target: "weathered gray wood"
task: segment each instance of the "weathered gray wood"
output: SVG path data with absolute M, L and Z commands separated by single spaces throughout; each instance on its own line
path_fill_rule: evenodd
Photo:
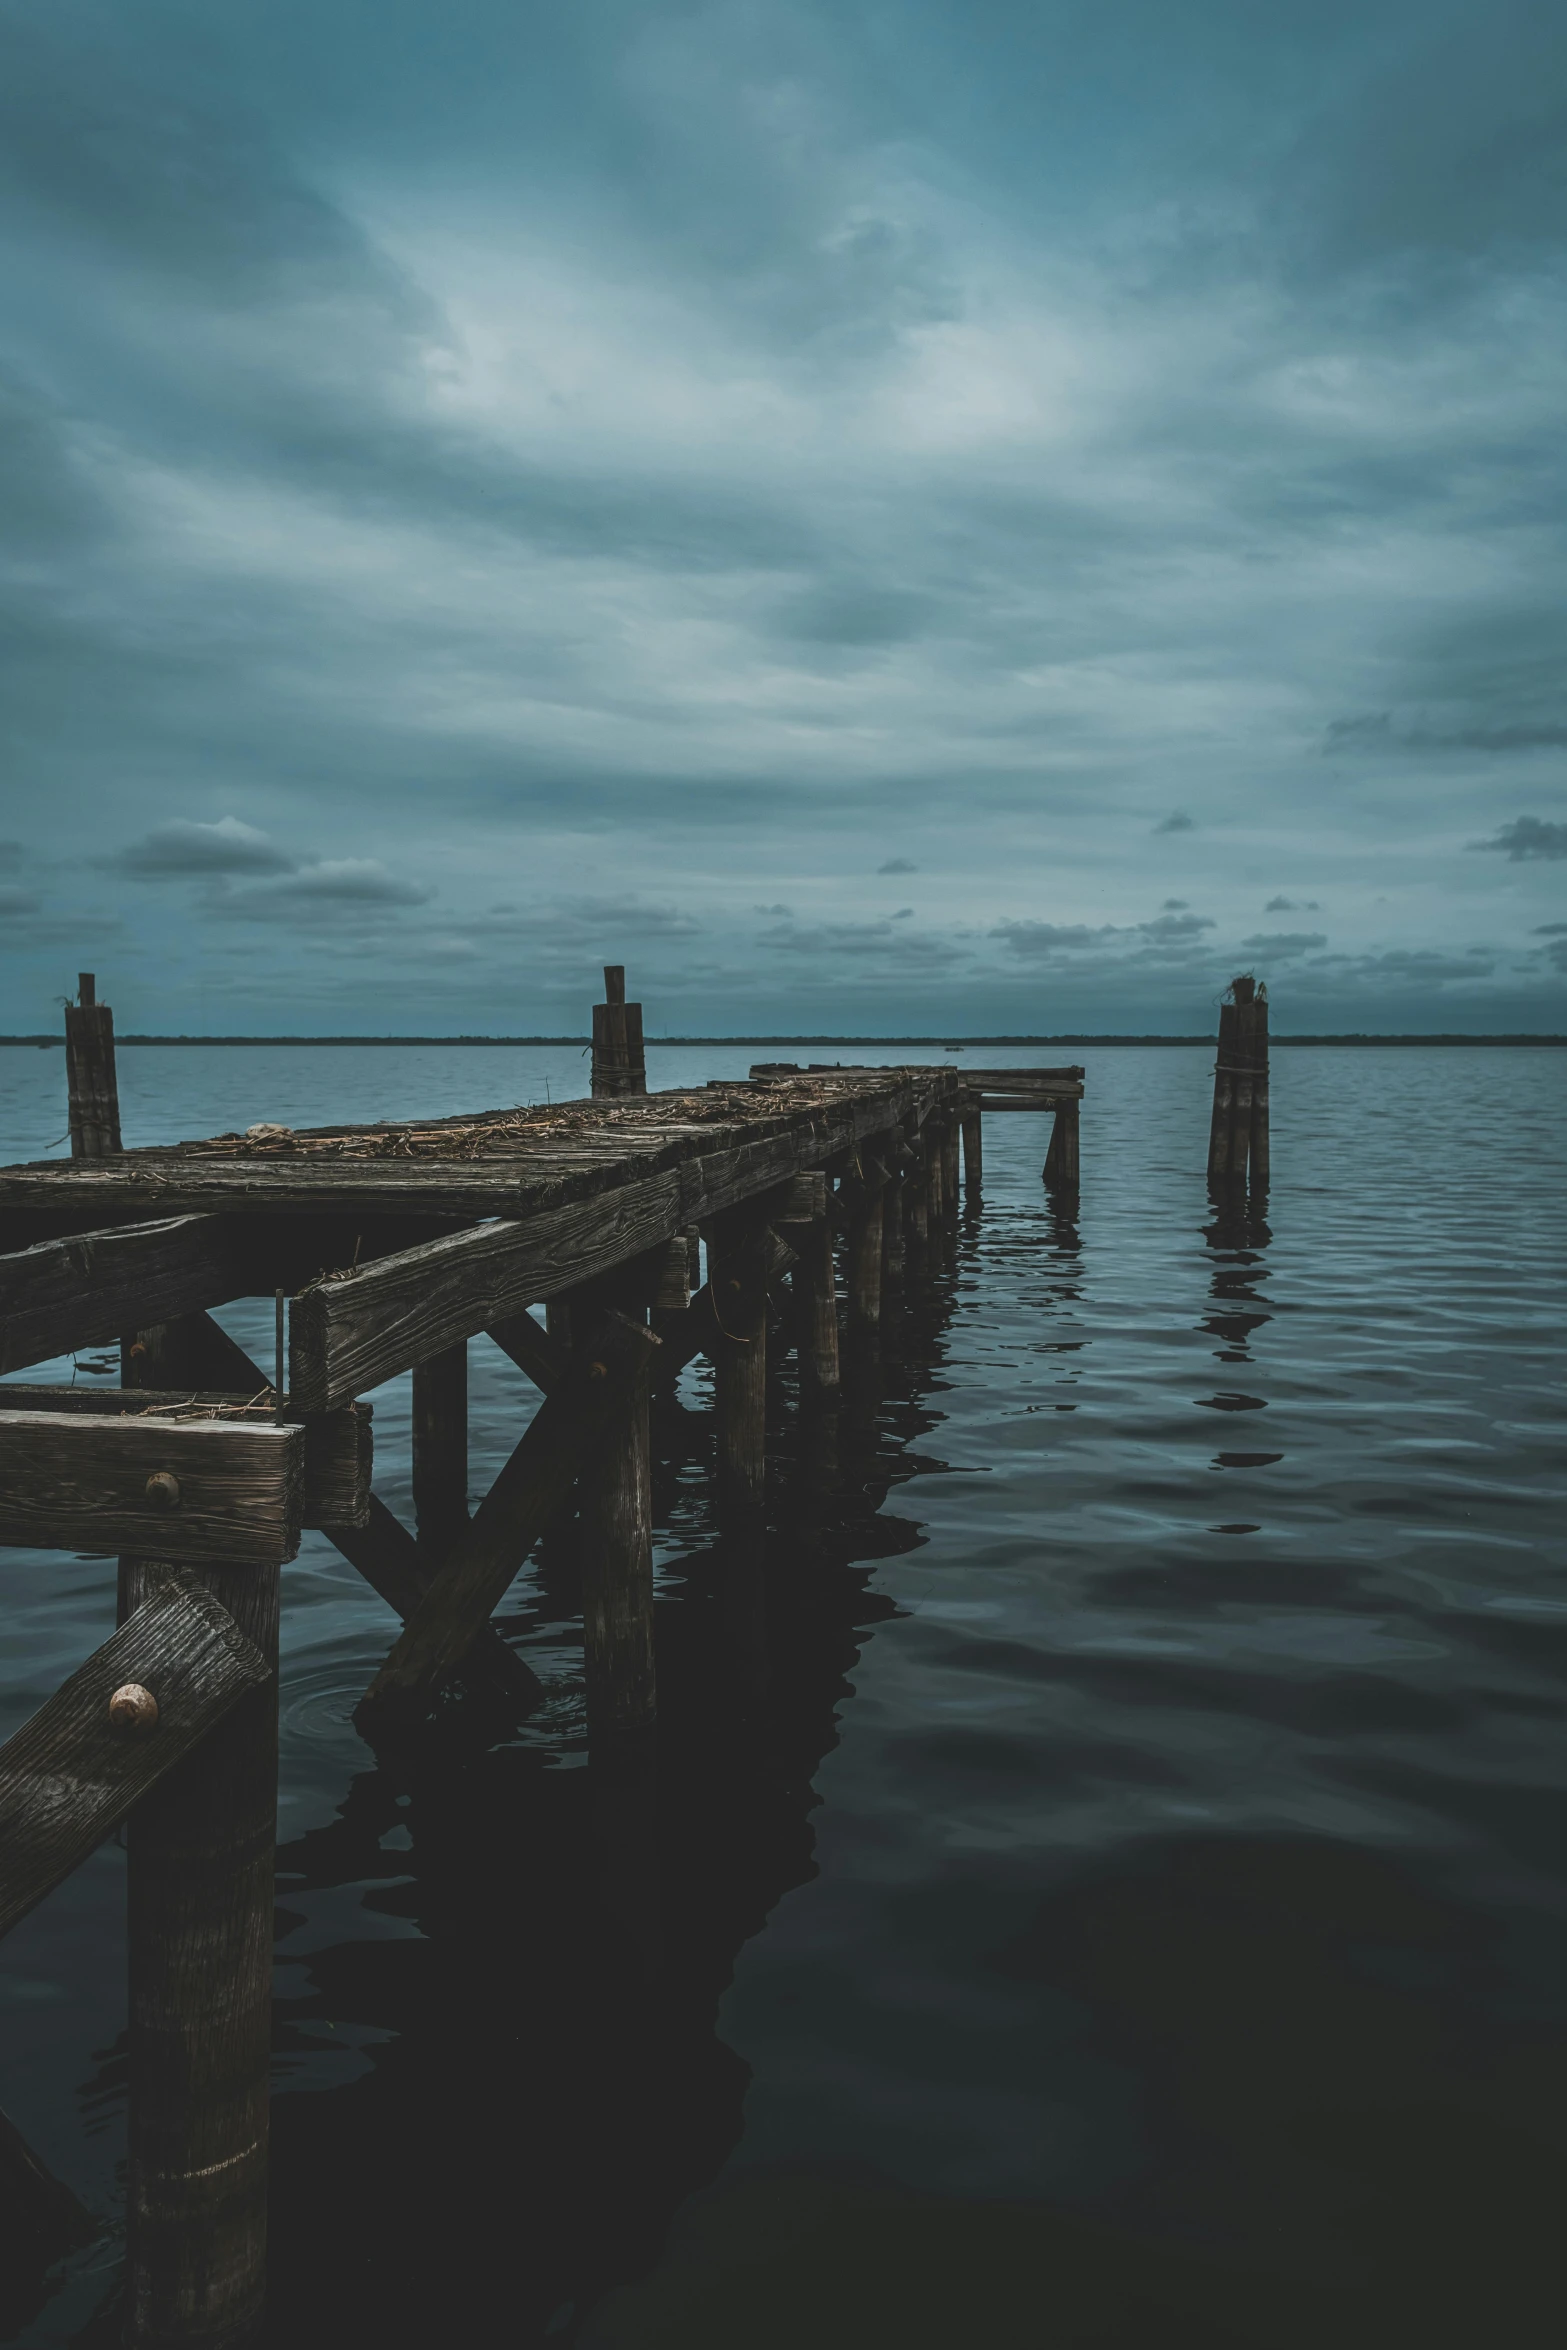
M 964 1110 L 961 1125 L 964 1186 L 967 1193 L 977 1197 L 982 1190 L 983 1174 L 982 1119 L 978 1105 Z
M 486 1334 L 533 1382 L 543 1394 L 549 1394 L 559 1384 L 565 1368 L 565 1352 L 531 1314 L 521 1313 L 502 1321 L 489 1323 Z
M 1044 1180 L 1047 1186 L 1063 1193 L 1075 1192 L 1079 1187 L 1079 1104 L 1074 1100 L 1063 1100 L 1056 1109 L 1044 1170 Z
M 537 1537 L 567 1499 L 605 1421 L 617 1406 L 620 1390 L 638 1371 L 640 1358 L 657 1345 L 649 1331 L 609 1315 L 593 1349 L 575 1349 L 562 1385 L 544 1402 L 443 1567 L 419 1603 L 367 1692 L 367 1706 L 387 1717 L 418 1714 L 461 1662 L 464 1654 L 513 1579 Z
M 1251 1180 L 1254 1190 L 1266 1191 L 1270 1182 L 1271 1166 L 1269 1060 L 1269 1011 L 1266 987 L 1259 987 L 1253 1006 L 1252 1050 L 1253 1072 L 1250 1140 Z
M 1225 1000 L 1220 1007 L 1207 1171 L 1210 1181 L 1222 1179 L 1228 1174 L 1232 1115 L 1236 1030 L 1236 1008 L 1232 1000 Z
M 240 1239 L 229 1218 L 191 1216 L 101 1230 L 43 1244 L 0 1258 L 0 1371 L 11 1371 L 82 1348 L 117 1341 L 122 1332 L 202 1309 L 237 1295 L 243 1285 Z
M 258 2324 L 265 2283 L 267 2147 L 277 1749 L 277 1652 L 280 1570 L 212 1559 L 194 1571 L 269 1668 L 265 1679 L 240 1695 L 225 1718 L 137 1804 L 127 1824 L 131 2082 L 129 2130 L 127 2342 L 136 2350 L 180 2344 L 211 2350 L 249 2340 Z M 170 1572 L 163 1564 L 133 1558 L 124 1579 L 124 1602 L 131 1613 L 154 1597 Z
M 712 1220 L 706 1229 L 709 1258 L 709 1288 L 717 1327 L 714 1348 L 720 1507 L 729 1518 L 746 1517 L 760 1509 L 765 1494 L 766 1466 L 767 1277 L 772 1235 L 769 1226 L 740 1209 Z
M 653 1641 L 652 1497 L 649 1397 L 654 1346 L 639 1348 L 628 1377 L 616 1383 L 579 1479 L 579 1517 L 589 1735 L 597 1752 L 603 1739 L 648 1729 L 656 1717 L 656 1689 Z M 585 1317 L 578 1344 L 607 1355 L 617 1336 Z
M 412 1383 L 412 1488 L 419 1548 L 437 1560 L 445 1556 L 468 1524 L 467 1343 L 461 1342 L 414 1368 Z
M 77 1003 L 66 1007 L 65 1023 L 69 1132 L 73 1159 L 97 1160 L 122 1150 L 116 1074 L 112 1010 L 96 1003 L 94 974 L 79 974 Z
M 943 1208 L 949 1222 L 958 1216 L 960 1205 L 959 1164 L 959 1122 L 955 1115 L 943 1118 L 941 1132 Z
M 302 1526 L 306 1529 L 362 1526 L 367 1523 L 372 1469 L 372 1407 L 362 1402 L 304 1419 L 305 1442 Z M 0 1410 L 49 1411 L 97 1417 L 215 1418 L 240 1425 L 275 1426 L 274 1407 L 270 1401 L 255 1401 L 257 1386 L 245 1396 L 207 1391 L 42 1387 L 19 1383 L 0 1385 Z
M 882 1224 L 882 1279 L 884 1300 L 887 1291 L 901 1289 L 906 1276 L 906 1249 L 903 1214 L 905 1185 L 900 1173 L 895 1171 L 881 1194 Z
M 654 1371 L 659 1386 L 667 1388 L 698 1352 L 715 1359 L 722 1332 L 710 1282 L 699 1290 L 684 1314 L 660 1316 L 655 1326 L 662 1348 Z M 748 1273 L 760 1281 L 760 1296 L 747 1293 L 746 1308 L 765 1302 L 797 1260 L 797 1252 L 788 1236 L 769 1227 L 762 1253 Z M 810 1227 L 791 1227 L 796 1237 Z M 726 1308 L 724 1320 L 733 1320 Z
M 803 1383 L 819 1394 L 836 1394 L 841 1380 L 833 1230 L 825 1214 L 800 1232 L 801 1247 L 794 1279 L 799 1309 L 799 1359 Z
M 594 1098 L 613 1098 L 646 1094 L 646 1086 L 641 1004 L 626 1002 L 624 966 L 605 966 L 606 1002 L 593 1007 L 592 1029 L 591 1087 Z
M 371 1494 L 364 1526 L 327 1528 L 335 1547 L 404 1622 L 413 1614 L 435 1578 L 436 1568 L 420 1551 L 414 1538 L 377 1495 Z M 519 1718 L 532 1711 L 543 1695 L 542 1685 L 523 1659 L 487 1621 L 462 1659 L 460 1675 L 464 1684 L 478 1693 L 501 1700 Z
M 276 1564 L 296 1556 L 303 1513 L 305 1437 L 303 1428 L 212 1420 L 116 1417 L 0 1410 L 0 1544 L 93 1551 L 125 1551 L 183 1560 L 218 1554 L 236 1563 Z M 177 1494 L 148 1482 L 167 1475 L 176 1480 Z
M 291 1315 L 290 1396 L 299 1410 L 322 1410 L 418 1363 L 449 1344 L 640 1256 L 685 1228 L 772 1189 L 792 1171 L 786 1163 L 806 1149 L 823 1159 L 858 1140 L 856 1111 L 885 1118 L 896 1097 L 888 1093 L 871 1105 L 844 1104 L 845 1116 L 823 1120 L 815 1133 L 784 1133 L 683 1165 L 528 1219 L 488 1224 L 379 1261 L 349 1278 L 316 1283 L 295 1299 Z
M 883 1187 L 861 1205 L 851 1225 L 848 1244 L 847 1277 L 848 1320 L 851 1337 L 874 1340 L 881 1327 L 884 1238 Z
M 220 1721 L 240 1696 L 269 1677 L 270 1667 L 221 1606 L 188 1571 L 169 1569 L 144 1603 L 0 1749 L 0 1934 L 8 1932 L 44 1895 L 80 1865 L 141 1799 Z M 159 1705 L 156 1727 L 144 1737 L 127 1737 L 111 1725 L 107 1702 L 116 1689 L 132 1681 L 149 1689 Z

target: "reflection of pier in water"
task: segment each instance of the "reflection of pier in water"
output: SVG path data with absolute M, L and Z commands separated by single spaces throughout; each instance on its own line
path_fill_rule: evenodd
M 863 1642 L 894 1607 L 871 1588 L 876 1562 L 917 1545 L 918 1525 L 887 1505 L 901 1481 L 938 1464 L 917 1449 L 941 1421 L 930 1400 L 954 1297 L 947 1267 L 887 1315 L 880 1344 L 846 1363 L 843 1407 L 823 1412 L 787 1368 L 771 1385 L 768 1442 L 779 1464 L 775 1503 L 761 1532 L 720 1533 L 707 1498 L 714 1438 L 710 1413 L 669 1398 L 654 1415 L 658 1529 L 679 1541 L 656 1613 L 661 1697 L 655 1781 L 644 1760 L 565 1770 L 545 1747 L 468 1744 L 458 1718 L 380 1752 L 330 1824 L 278 1850 L 280 1905 L 398 1869 L 397 1881 L 362 1896 L 367 1907 L 416 1923 L 421 1938 L 335 1943 L 302 1962 L 308 1989 L 279 1999 L 280 2044 L 333 2023 L 386 2037 L 348 2087 L 276 2102 L 271 2321 L 280 2341 L 431 2332 L 529 2342 L 609 2290 L 652 2264 L 675 2208 L 717 2174 L 740 2136 L 747 2070 L 716 2034 L 716 2014 L 740 1951 L 787 1892 L 813 1875 L 813 1776 L 838 1737 L 838 1719 Z M 570 1541 L 558 1538 L 542 1568 L 552 1624 L 572 1608 Z M 412 2272 L 402 2249 L 413 2236 L 444 2251 Z M 390 1856 L 381 1840 L 400 1829 L 409 1848 Z

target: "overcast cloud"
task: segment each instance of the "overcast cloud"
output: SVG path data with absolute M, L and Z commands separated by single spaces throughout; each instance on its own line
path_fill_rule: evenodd
M 48 1027 L 81 962 L 129 1028 L 581 1030 L 604 959 L 625 960 L 651 1031 L 1204 1029 L 1233 970 L 1270 978 L 1278 1028 L 1567 1028 L 1567 692 L 1562 387 L 1567 378 L 1567 21 L 1558 5 L 1395 0 L 1143 0 L 668 6 L 431 0 L 0 0 L 0 194 L 8 220 L 0 326 L 4 1029 Z

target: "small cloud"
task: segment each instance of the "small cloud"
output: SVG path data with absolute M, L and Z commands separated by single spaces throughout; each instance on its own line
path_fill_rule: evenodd
M 1246 949 L 1269 955 L 1275 959 L 1283 959 L 1320 949 L 1327 944 L 1326 933 L 1277 932 L 1273 933 L 1253 934 L 1242 942 Z
M 1301 910 L 1320 911 L 1319 901 L 1297 901 L 1281 894 L 1270 899 L 1263 910 L 1268 913 L 1275 913 Z
M 1556 937 L 1567 936 L 1567 922 L 1559 922 L 1535 926 L 1534 934 L 1539 936 Z
M 1502 827 L 1489 839 L 1468 843 L 1469 849 L 1505 853 L 1511 861 L 1558 860 L 1567 859 L 1567 823 L 1554 823 L 1531 816 L 1520 816 Z
M 293 872 L 296 861 L 259 830 L 235 818 L 226 817 L 213 823 L 176 821 L 157 828 L 119 852 L 112 861 L 122 870 L 146 878 L 236 874 Z
M 1177 912 L 1187 910 L 1190 901 L 1177 900 L 1172 898 L 1162 902 L 1163 910 Z
M 426 903 L 436 895 L 433 887 L 397 879 L 379 859 L 344 859 L 322 861 L 300 870 L 278 894 L 287 897 L 361 904 L 414 905 Z
M 917 864 L 904 857 L 895 857 L 882 864 L 877 870 L 879 875 L 902 875 L 913 874 L 919 870 Z
M 1182 833 L 1195 829 L 1195 821 L 1188 815 L 1179 811 L 1174 811 L 1152 827 L 1153 833 L 1162 835 Z
M 4 885 L 0 889 L 0 916 L 11 917 L 26 915 L 38 911 L 41 901 L 32 893 L 22 888 Z
M 759 915 L 772 918 L 792 919 L 792 908 L 782 902 L 774 904 L 759 904 L 753 905 L 752 911 Z
M 1107 934 L 1104 928 L 1097 929 L 1086 925 L 1059 925 L 1037 920 L 1014 920 L 997 924 L 992 935 L 1003 939 L 1019 954 L 1025 957 L 1040 957 L 1059 951 L 1074 951 L 1086 949 L 1102 942 Z
M 1326 730 L 1325 747 L 1328 752 L 1380 747 L 1388 741 L 1392 732 L 1392 713 L 1384 710 L 1333 721 Z
M 1140 933 L 1164 944 L 1194 938 L 1203 931 L 1215 927 L 1214 919 L 1200 916 L 1190 912 L 1170 912 L 1161 914 L 1152 920 L 1135 926 Z
M 906 906 L 898 910 L 891 918 L 895 920 L 901 920 L 913 917 L 914 908 Z

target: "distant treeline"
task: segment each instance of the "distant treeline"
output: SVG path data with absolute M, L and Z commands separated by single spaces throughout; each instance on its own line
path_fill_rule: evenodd
M 656 1047 L 769 1047 L 877 1049 L 914 1046 L 965 1050 L 976 1047 L 1137 1046 L 1147 1047 L 1212 1046 L 1213 1035 L 1105 1034 L 1072 1033 L 1043 1035 L 929 1036 L 649 1036 L 646 1043 Z M 590 1038 L 580 1035 L 164 1035 L 123 1033 L 116 1040 L 121 1046 L 299 1046 L 588 1047 Z M 1288 1046 L 1562 1046 L 1567 1036 L 1559 1033 L 1392 1033 L 1290 1034 L 1274 1032 L 1271 1043 Z M 59 1035 L 0 1035 L 0 1046 L 48 1047 L 62 1044 Z

